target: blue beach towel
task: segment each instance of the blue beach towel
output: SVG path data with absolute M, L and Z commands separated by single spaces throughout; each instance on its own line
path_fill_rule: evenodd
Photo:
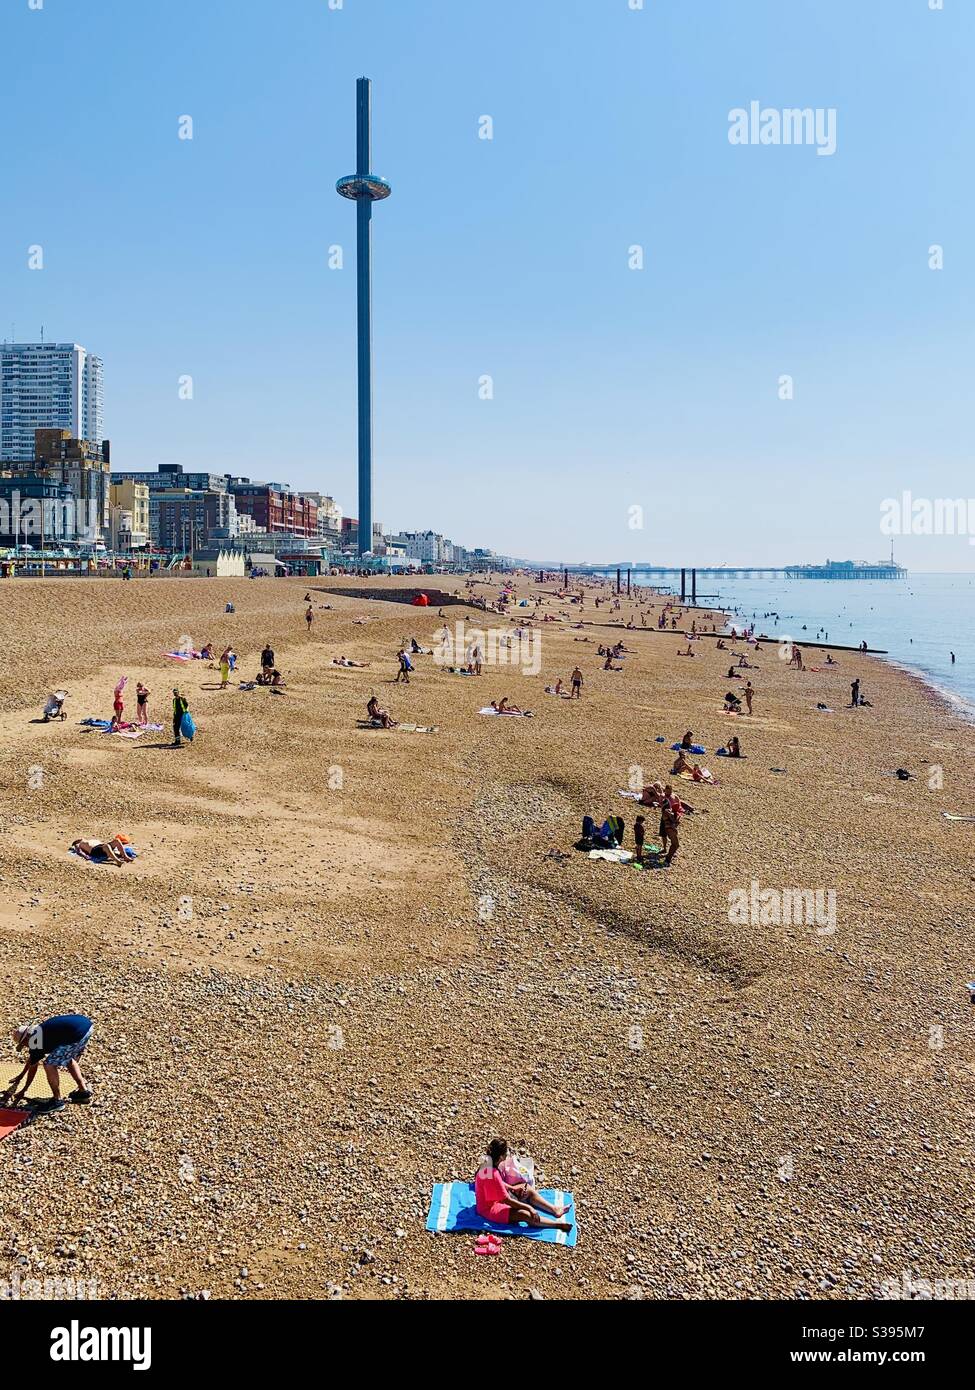
M 111 729 L 111 722 L 107 720 L 90 717 L 80 721 L 82 725 L 99 729 L 105 731 Z
M 560 1206 L 571 1200 L 573 1204 L 567 1219 L 574 1221 L 570 1233 L 550 1228 L 536 1228 L 523 1225 L 507 1225 L 484 1220 L 476 1211 L 474 1183 L 466 1182 L 435 1183 L 426 1229 L 431 1231 L 466 1234 L 470 1233 L 491 1232 L 502 1235 L 526 1237 L 538 1241 L 572 1247 L 576 1245 L 577 1231 L 574 1200 L 571 1193 L 540 1188 L 540 1194 L 553 1205 Z
M 704 755 L 707 751 L 704 746 L 697 744 L 693 744 L 688 748 L 683 750 L 698 755 Z M 672 751 L 679 751 L 682 746 L 680 742 L 676 742 L 671 745 Z

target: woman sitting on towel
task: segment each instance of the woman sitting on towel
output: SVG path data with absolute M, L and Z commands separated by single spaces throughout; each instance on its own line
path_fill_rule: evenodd
M 512 1224 L 523 1222 L 536 1227 L 550 1227 L 569 1232 L 572 1228 L 572 1223 L 563 1219 L 569 1207 L 555 1207 L 539 1195 L 509 1157 L 507 1142 L 502 1139 L 495 1139 L 489 1144 L 489 1159 L 478 1171 L 475 1177 L 475 1198 L 477 1213 L 485 1220 L 500 1224 Z M 552 1219 L 541 1216 L 536 1208 L 549 1213 Z
M 367 703 L 367 714 L 370 721 L 377 726 L 388 729 L 396 727 L 396 723 L 385 709 L 380 708 L 377 697 L 373 695 Z
M 678 754 L 674 765 L 671 770 L 671 776 L 678 776 L 685 773 L 690 774 L 692 771 L 692 767 L 686 756 L 684 749 L 682 747 Z
M 739 740 L 737 736 L 733 736 L 728 743 L 728 756 L 734 758 L 738 758 L 742 757 Z
M 509 704 L 508 697 L 503 697 L 499 702 L 491 701 L 491 707 L 499 714 L 510 714 L 514 715 L 523 714 L 523 711 L 518 706 Z

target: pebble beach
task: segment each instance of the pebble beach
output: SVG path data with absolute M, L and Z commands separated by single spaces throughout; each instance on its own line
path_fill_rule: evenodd
M 841 1299 L 886 1297 L 905 1277 L 971 1280 L 975 1012 L 966 985 L 975 978 L 975 825 L 942 814 L 973 815 L 974 726 L 919 679 L 879 658 L 805 647 L 802 673 L 766 645 L 753 657 L 754 714 L 723 713 L 731 655 L 704 635 L 687 658 L 685 628 L 713 617 L 687 611 L 679 634 L 654 631 L 660 597 L 594 609 L 595 586 L 581 608 L 521 575 L 510 614 L 393 602 L 403 579 L 19 580 L 0 583 L 6 661 L 0 674 L 0 929 L 8 1029 L 37 1016 L 80 1010 L 96 1020 L 85 1068 L 95 1099 L 24 1124 L 0 1144 L 0 1268 L 95 1281 L 99 1298 L 378 1299 Z M 574 1193 L 579 1243 L 571 1249 L 509 1237 L 496 1259 L 474 1259 L 472 1237 L 424 1230 L 433 1183 L 469 1179 L 496 1133 L 533 1158 L 541 1185 Z M 575 851 L 583 816 L 623 815 L 630 849 L 634 805 L 618 791 L 667 776 L 685 729 L 704 745 L 717 786 L 675 784 L 692 805 L 672 868 L 638 870 Z M 444 622 L 514 631 L 538 598 L 539 673 L 486 665 L 480 677 L 452 675 L 423 654 L 409 685 L 391 684 L 404 637 L 431 648 Z M 222 690 L 208 662 L 171 662 L 164 651 L 209 640 L 238 651 L 238 676 L 252 681 L 269 640 L 286 689 Z M 120 676 L 150 686 L 149 714 L 164 730 L 130 742 L 79 723 L 108 715 Z M 789 922 L 728 904 L 796 888 L 835 894 L 831 923 Z M 67 852 L 76 837 L 126 834 L 139 857 L 122 869 L 90 865 Z M 199 734 L 183 749 L 168 747 L 172 686 L 186 693 Z M 397 719 L 434 732 L 359 728 L 371 693 Z M 578 663 L 586 678 L 580 701 L 544 693 Z M 630 650 L 619 673 L 603 671 L 596 645 L 621 639 Z M 505 695 L 533 718 L 483 718 L 476 711 Z M 65 722 L 38 723 L 47 694 L 67 689 Z M 463 577 L 433 576 L 436 591 L 468 597 Z M 742 761 L 713 757 L 733 733 L 741 739 Z M 854 676 L 871 705 L 849 707 Z M 370 663 L 365 670 L 332 665 L 339 656 Z M 493 601 L 498 581 L 471 591 Z

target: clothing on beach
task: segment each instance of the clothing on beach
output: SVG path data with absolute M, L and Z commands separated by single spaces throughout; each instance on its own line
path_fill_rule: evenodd
M 89 1040 L 93 1027 L 92 1020 L 85 1015 L 63 1015 L 52 1017 L 34 1027 L 28 1040 L 29 1060 L 32 1064 L 45 1060 L 51 1065 L 66 1066 L 67 1062 L 81 1055 Z
M 508 1201 L 507 1189 L 497 1170 L 486 1165 L 475 1175 L 475 1203 L 477 1212 L 483 1219 L 499 1223 L 510 1223 L 512 1219 L 512 1209 Z

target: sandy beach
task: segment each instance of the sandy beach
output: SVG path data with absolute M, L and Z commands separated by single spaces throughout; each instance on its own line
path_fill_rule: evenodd
M 451 676 L 424 655 L 409 686 L 390 684 L 403 637 L 434 645 L 438 610 L 339 594 L 365 581 L 157 579 L 3 581 L 1 920 L 5 1025 L 76 1009 L 96 1020 L 86 1064 L 95 1099 L 24 1125 L 0 1145 L 0 1211 L 7 1267 L 97 1281 L 100 1297 L 397 1298 L 872 1298 L 903 1276 L 971 1280 L 975 1015 L 965 984 L 975 978 L 975 826 L 941 817 L 975 812 L 971 774 L 975 729 L 919 680 L 879 659 L 838 652 L 838 667 L 798 673 L 767 646 L 755 657 L 753 716 L 723 714 L 730 652 L 653 630 L 611 631 L 640 607 L 570 609 L 548 585 L 516 580 L 518 598 L 546 591 L 541 639 L 540 674 L 486 666 L 482 677 Z M 474 1259 L 472 1237 L 424 1230 L 433 1183 L 468 1178 L 496 1133 L 532 1155 L 545 1185 L 574 1192 L 580 1234 L 574 1250 L 509 1238 L 496 1259 Z M 634 804 L 617 795 L 638 775 L 668 780 L 673 742 L 692 729 L 719 786 L 678 785 L 692 805 L 672 868 L 640 871 L 575 851 L 583 816 L 624 815 L 630 849 Z M 835 892 L 835 925 L 731 919 L 728 896 L 794 888 Z M 287 691 L 220 689 L 218 671 L 161 655 L 184 641 L 234 645 L 249 680 L 269 639 Z M 86 716 L 110 717 L 112 687 L 125 674 L 127 714 L 141 678 L 162 731 L 132 742 L 80 726 Z M 67 853 L 77 836 L 127 834 L 140 856 L 123 870 L 90 865 Z M 172 685 L 185 690 L 199 733 L 192 746 L 168 747 Z M 432 734 L 357 728 L 373 691 L 397 719 L 436 729 Z M 526 608 L 507 618 L 450 605 L 445 621 L 514 629 Z M 586 677 L 581 701 L 543 693 L 578 661 Z M 609 637 L 631 647 L 622 673 L 604 672 L 595 648 Z M 68 689 L 66 722 L 37 723 L 48 691 Z M 534 718 L 482 718 L 476 711 L 505 695 Z M 732 733 L 742 739 L 743 761 L 713 757 Z M 848 707 L 854 675 L 872 706 Z M 464 579 L 438 576 L 430 584 L 463 592 Z M 367 670 L 333 666 L 340 655 L 371 663 Z M 317 606 L 310 634 L 304 620 L 306 590 Z M 367 580 L 373 596 L 404 581 Z

